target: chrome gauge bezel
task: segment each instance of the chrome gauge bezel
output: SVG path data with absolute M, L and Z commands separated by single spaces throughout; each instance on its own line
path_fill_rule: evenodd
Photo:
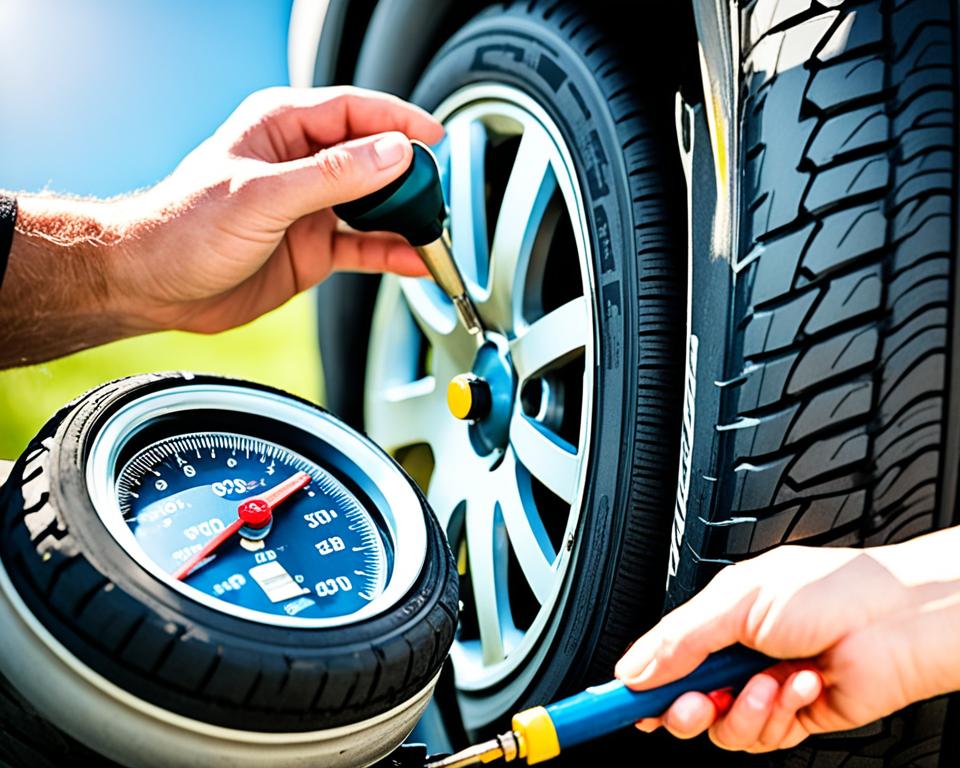
M 395 463 L 366 438 L 351 430 L 332 416 L 299 401 L 272 392 L 238 386 L 207 384 L 189 384 L 142 395 L 109 415 L 97 431 L 86 457 L 85 474 L 88 493 L 99 519 L 116 542 L 135 563 L 171 589 L 207 607 L 230 616 L 262 624 L 305 629 L 334 628 L 354 624 L 389 611 L 409 591 L 420 574 L 426 557 L 427 533 L 422 504 L 411 483 Z M 384 591 L 359 610 L 343 616 L 309 619 L 303 617 L 272 615 L 228 603 L 175 579 L 156 564 L 140 545 L 123 519 L 116 492 L 122 452 L 138 434 L 161 418 L 192 411 L 223 411 L 266 418 L 308 433 L 342 455 L 354 470 L 366 476 L 354 480 L 376 492 L 376 506 L 394 553 L 393 567 Z M 315 457 L 305 457 L 323 466 Z

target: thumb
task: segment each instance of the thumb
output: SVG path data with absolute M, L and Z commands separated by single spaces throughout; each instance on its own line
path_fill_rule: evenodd
M 640 690 L 666 684 L 691 672 L 711 653 L 743 640 L 742 633 L 744 618 L 754 601 L 757 591 L 736 578 L 729 568 L 719 574 L 698 594 L 663 618 L 659 623 L 634 643 L 616 666 L 615 675 L 628 686 Z
M 356 139 L 324 149 L 309 157 L 271 165 L 271 171 L 265 179 L 271 204 L 279 215 L 293 221 L 311 213 L 362 197 L 381 188 L 402 174 L 412 161 L 412 148 L 409 140 L 403 133 L 392 131 Z

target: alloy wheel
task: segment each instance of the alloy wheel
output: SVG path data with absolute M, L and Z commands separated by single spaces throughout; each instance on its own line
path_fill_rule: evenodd
M 595 327 L 589 242 L 575 169 L 557 126 L 530 97 L 508 86 L 476 84 L 455 93 L 436 110 L 448 133 L 436 150 L 448 205 L 454 254 L 488 333 L 482 348 L 462 329 L 447 298 L 429 280 L 384 278 L 374 314 L 365 398 L 368 433 L 402 462 L 423 487 L 456 555 L 461 579 L 461 623 L 452 653 L 458 689 L 480 695 L 502 684 L 547 643 L 565 595 L 587 472 L 593 396 Z M 495 406 L 471 423 L 453 417 L 447 404 L 447 383 L 455 376 L 469 371 L 482 378 Z

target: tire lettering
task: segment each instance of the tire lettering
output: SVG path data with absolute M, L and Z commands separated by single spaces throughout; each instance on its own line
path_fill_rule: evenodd
M 602 205 L 594 206 L 593 214 L 597 233 L 597 251 L 600 264 L 601 272 L 605 274 L 614 270 L 616 266 L 613 251 L 608 217 L 605 209 Z

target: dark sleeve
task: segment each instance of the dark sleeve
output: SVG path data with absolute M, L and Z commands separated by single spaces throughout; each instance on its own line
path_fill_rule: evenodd
M 12 243 L 17 214 L 17 203 L 15 198 L 0 194 L 0 286 L 1 288 L 6 270 Z

